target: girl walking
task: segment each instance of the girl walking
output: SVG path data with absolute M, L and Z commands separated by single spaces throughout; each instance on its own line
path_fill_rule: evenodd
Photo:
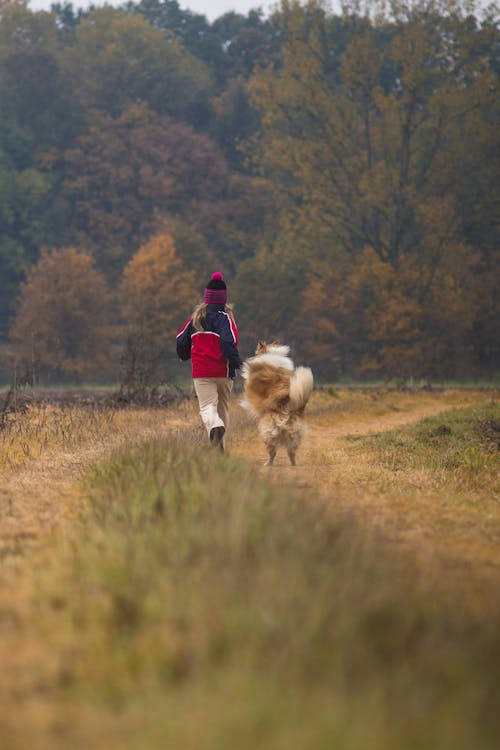
M 227 302 L 227 288 L 221 272 L 215 272 L 212 276 L 204 292 L 203 302 L 196 306 L 191 316 L 177 334 L 177 353 L 180 359 L 184 361 L 191 359 L 193 381 L 199 404 L 200 414 L 211 443 L 222 452 L 224 451 L 225 433 L 228 427 L 230 396 L 236 371 L 243 365 L 238 350 L 238 332 L 232 313 L 232 308 Z

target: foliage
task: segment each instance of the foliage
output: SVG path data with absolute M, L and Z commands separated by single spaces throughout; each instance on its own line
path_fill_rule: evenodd
M 467 244 L 462 216 L 463 183 L 456 189 L 457 178 L 464 175 L 455 150 L 465 134 L 477 126 L 482 137 L 469 139 L 465 158 L 472 171 L 482 170 L 483 134 L 491 144 L 494 138 L 487 114 L 492 111 L 496 88 L 493 48 L 488 47 L 496 32 L 490 23 L 478 28 L 453 5 L 442 14 L 435 6 L 404 6 L 395 18 L 379 16 L 376 23 L 346 16 L 345 23 L 350 25 L 350 38 L 332 70 L 332 23 L 319 4 L 283 3 L 281 21 L 286 36 L 281 63 L 254 75 L 250 88 L 252 100 L 262 113 L 262 131 L 258 138 L 257 164 L 268 180 L 280 212 L 280 226 L 290 244 L 308 238 L 311 263 L 326 265 L 328 276 L 336 275 L 335 267 L 347 257 L 355 276 L 367 265 L 366 247 L 372 251 L 372 271 L 383 286 L 375 305 L 368 309 L 360 299 L 358 306 L 380 332 L 363 331 L 364 342 L 380 338 L 380 347 L 369 355 L 375 367 L 403 375 L 394 366 L 408 358 L 402 367 L 423 369 L 429 374 L 439 374 L 438 362 L 453 370 L 466 350 L 480 305 L 478 296 L 474 296 L 475 274 L 482 262 L 490 263 L 490 252 L 476 232 L 474 248 Z M 446 319 L 436 330 L 432 313 L 423 322 L 421 310 L 433 310 L 444 288 L 454 289 L 457 301 L 468 295 L 461 317 L 468 314 L 451 346 L 446 337 Z M 413 364 L 410 339 L 428 338 L 431 330 L 435 348 L 445 350 L 445 357 L 415 352 L 418 362 Z M 342 331 L 341 318 L 351 314 L 348 308 L 336 319 L 333 302 L 329 313 L 336 329 Z M 407 320 L 408 332 L 401 339 L 397 333 Z M 393 273 L 402 292 L 394 296 Z M 330 293 L 344 295 L 343 282 Z M 364 369 L 363 358 L 356 365 Z M 343 367 L 352 367 L 344 358 Z
M 125 7 L 128 13 L 137 13 L 149 20 L 153 27 L 174 35 L 192 55 L 201 60 L 209 67 L 218 83 L 222 85 L 242 75 L 246 77 L 258 66 L 264 66 L 276 56 L 280 47 L 280 32 L 272 17 L 265 19 L 261 10 L 251 10 L 246 17 L 233 11 L 229 11 L 210 24 L 204 16 L 180 7 L 178 0 L 141 0 L 136 3 L 129 1 Z
M 289 248 L 276 246 L 271 249 L 265 246 L 259 248 L 254 257 L 241 264 L 235 285 L 235 295 L 244 320 L 247 321 L 244 330 L 244 340 L 250 348 L 249 354 L 253 354 L 257 341 L 281 339 L 288 344 L 294 344 L 298 338 L 297 333 L 289 324 L 296 314 L 297 301 L 304 286 L 305 278 L 303 271 L 306 261 L 299 252 L 290 252 Z
M 104 115 L 83 135 L 76 139 L 73 148 L 65 153 L 65 176 L 63 186 L 64 193 L 72 208 L 73 222 L 77 241 L 95 248 L 95 254 L 103 268 L 110 268 L 117 257 L 130 257 L 131 251 L 155 229 L 155 224 L 161 215 L 186 215 L 196 202 L 216 200 L 224 188 L 226 176 L 226 164 L 216 145 L 205 136 L 197 133 L 191 128 L 166 116 L 157 117 L 146 107 L 137 105 L 130 108 L 116 120 Z
M 5 4 L 0 15 L 0 338 L 6 341 L 21 283 L 38 262 L 43 248 L 75 247 L 91 254 L 115 293 L 124 268 L 140 247 L 157 234 L 170 233 L 184 270 L 206 275 L 216 264 L 231 274 L 240 327 L 251 351 L 258 338 L 282 336 L 324 376 L 493 376 L 499 363 L 498 234 L 498 25 L 493 7 L 482 12 L 472 3 L 438 2 L 345 3 L 342 15 L 332 15 L 321 2 L 283 1 L 272 15 L 227 13 L 212 22 L 179 6 L 177 0 L 138 0 L 119 7 L 76 9 L 68 3 L 55 5 L 52 13 L 32 11 L 24 1 Z
M 208 115 L 208 101 L 211 91 L 211 82 L 207 68 L 186 51 L 173 35 L 166 36 L 159 30 L 154 28 L 140 15 L 129 16 L 111 6 L 94 9 L 80 23 L 76 29 L 74 43 L 66 48 L 63 53 L 64 64 L 78 91 L 78 95 L 85 110 L 97 110 L 116 117 L 133 104 L 140 102 L 146 103 L 160 115 L 167 114 L 195 125 L 201 125 Z
M 111 332 L 109 326 L 109 295 L 104 278 L 95 268 L 93 259 L 89 255 L 70 248 L 60 250 L 44 251 L 37 264 L 28 274 L 26 282 L 22 284 L 18 307 L 11 334 L 12 343 L 18 368 L 30 382 L 36 382 L 40 373 L 67 373 L 79 376 L 104 372 L 109 368 L 109 348 Z
M 360 377 L 373 376 L 408 378 L 413 376 L 424 378 L 430 374 L 442 378 L 451 368 L 458 370 L 465 360 L 457 361 L 457 353 L 462 351 L 475 309 L 479 304 L 480 285 L 476 283 L 474 272 L 477 260 L 464 251 L 462 263 L 454 274 L 436 270 L 431 279 L 428 267 L 417 264 L 413 258 L 404 258 L 396 269 L 381 260 L 372 249 L 366 248 L 359 256 L 356 264 L 338 263 L 336 268 L 313 278 L 302 297 L 302 316 L 298 330 L 304 337 L 303 349 L 311 362 L 331 373 L 333 367 L 337 377 L 354 372 Z
M 60 239 L 64 220 L 58 189 L 58 177 L 51 166 L 56 152 L 66 147 L 78 129 L 78 111 L 69 80 L 65 75 L 58 56 L 56 30 L 49 13 L 31 13 L 24 3 L 13 3 L 2 10 L 0 21 L 0 96 L 1 106 L 0 129 L 0 278 L 0 336 L 6 338 L 13 302 L 19 290 L 19 285 L 29 265 L 37 261 L 41 245 L 56 245 Z
M 165 370 L 172 351 L 176 332 L 180 323 L 179 315 L 192 308 L 195 300 L 195 277 L 193 272 L 186 271 L 176 253 L 173 240 L 169 235 L 163 234 L 154 237 L 137 252 L 125 268 L 121 284 L 121 307 L 127 326 L 127 337 L 124 385 L 130 388 L 149 386 L 165 379 Z

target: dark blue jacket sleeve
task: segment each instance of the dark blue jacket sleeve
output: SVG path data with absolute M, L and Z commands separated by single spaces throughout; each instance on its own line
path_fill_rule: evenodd
M 233 372 L 241 367 L 243 364 L 236 344 L 235 335 L 233 331 L 227 314 L 223 314 L 221 317 L 221 323 L 219 331 L 222 351 L 229 363 L 230 367 Z
M 176 344 L 177 355 L 181 360 L 186 361 L 191 358 L 191 345 L 192 323 L 189 319 L 181 329 L 177 335 Z

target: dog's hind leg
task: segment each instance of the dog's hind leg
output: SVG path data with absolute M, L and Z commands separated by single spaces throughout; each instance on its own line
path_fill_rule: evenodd
M 276 445 L 273 443 L 267 443 L 266 446 L 268 451 L 269 457 L 266 463 L 264 464 L 267 466 L 272 466 L 276 455 L 277 449 Z
M 296 466 L 296 452 L 298 448 L 301 441 L 301 436 L 302 432 L 301 428 L 299 423 L 299 425 L 295 425 L 295 429 L 290 430 L 287 434 L 286 447 L 288 456 L 292 466 Z

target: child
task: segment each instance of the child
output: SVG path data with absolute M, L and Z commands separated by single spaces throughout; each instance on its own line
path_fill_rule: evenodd
M 196 306 L 191 316 L 177 334 L 177 353 L 180 359 L 184 361 L 191 359 L 193 381 L 199 404 L 201 418 L 206 428 L 211 444 L 223 452 L 229 417 L 229 402 L 236 370 L 243 366 L 238 350 L 238 332 L 232 313 L 232 307 L 227 304 L 227 289 L 221 272 L 215 272 L 204 291 L 203 302 Z

